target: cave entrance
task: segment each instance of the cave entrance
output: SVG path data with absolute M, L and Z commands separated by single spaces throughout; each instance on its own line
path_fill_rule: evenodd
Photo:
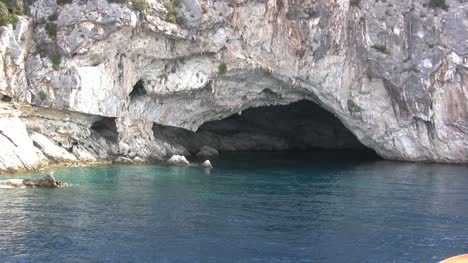
M 118 134 L 116 124 L 116 118 L 107 117 L 103 117 L 92 123 L 91 129 L 95 132 L 100 136 L 111 142 L 117 142 L 118 140 Z
M 147 94 L 142 80 L 140 80 L 136 82 L 136 83 L 133 87 L 129 95 L 131 98 Z
M 0 100 L 3 102 L 11 102 L 12 100 L 12 98 L 11 97 L 6 95 L 0 94 Z
M 154 124 L 155 137 L 167 141 L 172 144 L 184 147 L 190 154 L 195 154 L 204 146 L 209 146 L 223 152 L 252 151 L 303 151 L 326 150 L 356 151 L 363 155 L 377 157 L 374 151 L 365 146 L 332 114 L 310 100 L 302 100 L 287 105 L 258 107 L 245 110 L 239 114 L 235 114 L 224 119 L 207 122 L 200 126 L 197 132 L 193 132 L 183 129 Z

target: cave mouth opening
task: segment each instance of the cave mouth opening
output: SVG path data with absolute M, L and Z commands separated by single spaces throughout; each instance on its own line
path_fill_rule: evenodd
M 91 128 L 91 130 L 95 132 L 100 136 L 106 139 L 106 140 L 114 143 L 118 141 L 118 134 L 116 124 L 116 118 L 108 117 L 102 117 L 92 123 Z
M 332 151 L 347 152 L 368 159 L 380 159 L 374 150 L 363 145 L 335 116 L 312 101 L 306 100 L 301 100 L 287 105 L 265 106 L 251 108 L 223 119 L 206 122 L 195 132 L 173 127 L 155 124 L 153 128 L 155 137 L 186 149 L 191 154 L 197 154 L 203 146 L 208 146 L 216 149 L 220 152 L 291 152 Z
M 0 94 L 0 101 L 9 103 L 10 102 L 12 101 L 12 97 L 2 94 Z
M 136 82 L 131 91 L 129 95 L 131 98 L 147 94 L 147 93 L 142 80 L 140 80 Z

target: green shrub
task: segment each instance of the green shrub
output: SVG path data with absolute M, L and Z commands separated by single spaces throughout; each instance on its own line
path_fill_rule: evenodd
M 11 14 L 15 14 L 20 15 L 23 13 L 24 5 L 23 0 L 0 0 L 6 4 L 8 9 Z
M 134 6 L 139 10 L 143 12 L 144 11 L 148 8 L 148 4 L 147 4 L 146 0 L 131 0 Z
M 108 0 L 109 3 L 125 3 L 128 1 L 126 0 Z
M 41 91 L 38 92 L 38 95 L 41 101 L 41 102 L 47 99 L 47 96 L 45 92 L 41 90 Z
M 350 113 L 359 113 L 363 111 L 363 109 L 355 103 L 352 99 L 348 99 L 347 103 L 348 109 Z
M 218 67 L 219 76 L 220 75 L 224 75 L 227 71 L 227 65 L 225 63 L 221 63 Z
M 10 14 L 9 21 L 9 23 L 13 25 L 13 29 L 17 28 L 16 27 L 16 24 L 19 20 L 18 16 L 15 14 Z
M 176 24 L 178 23 L 177 18 L 177 13 L 173 5 L 173 2 L 166 2 L 164 5 L 165 8 L 167 12 L 167 22 L 174 23 L 172 24 Z
M 62 5 L 67 4 L 71 4 L 72 2 L 72 0 L 57 0 L 57 2 L 56 0 L 57 4 Z
M 54 38 L 56 38 L 57 32 L 57 25 L 53 22 L 47 22 L 45 28 L 49 36 L 49 37 Z
M 5 26 L 9 23 L 9 19 L 10 15 L 7 7 L 5 3 L 1 2 L 0 3 L 0 26 Z
M 350 0 L 350 5 L 352 6 L 359 7 L 360 5 L 361 0 Z
M 31 12 L 29 4 L 26 2 L 24 2 L 23 9 L 23 15 L 30 16 L 31 14 Z
M 57 70 L 59 68 L 61 61 L 61 56 L 59 52 L 57 51 L 56 51 L 51 54 L 50 59 L 52 63 L 54 70 Z
M 12 24 L 14 29 L 15 29 L 16 24 L 19 20 L 19 18 L 16 13 L 11 13 L 8 9 L 7 5 L 3 2 L 0 2 L 0 26 L 7 26 L 8 24 Z
M 320 14 L 315 10 L 316 9 L 310 8 L 306 10 L 306 13 L 311 17 L 316 17 Z
M 440 8 L 444 10 L 448 10 L 449 6 L 447 5 L 446 0 L 430 0 L 429 5 L 432 8 Z
M 58 17 L 59 14 L 56 10 L 54 13 L 48 16 L 48 20 L 51 21 L 56 21 Z

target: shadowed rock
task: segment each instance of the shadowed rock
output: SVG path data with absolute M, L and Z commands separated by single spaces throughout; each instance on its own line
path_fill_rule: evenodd
M 218 157 L 219 155 L 219 151 L 214 148 L 207 146 L 203 146 L 200 150 L 196 155 L 197 157 L 202 158 L 209 158 Z

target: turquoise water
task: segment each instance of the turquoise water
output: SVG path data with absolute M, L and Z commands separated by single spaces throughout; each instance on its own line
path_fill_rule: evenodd
M 358 154 L 343 156 L 333 153 L 298 154 L 233 154 L 213 162 L 215 168 L 210 173 L 200 168 L 185 168 L 154 166 L 126 166 L 120 165 L 83 168 L 68 168 L 54 169 L 57 179 L 72 183 L 72 187 L 61 189 L 0 189 L 0 262 L 374 262 L 436 262 L 447 257 L 468 252 L 468 166 L 457 165 L 421 164 L 357 159 Z M 31 177 L 31 174 L 14 177 Z

